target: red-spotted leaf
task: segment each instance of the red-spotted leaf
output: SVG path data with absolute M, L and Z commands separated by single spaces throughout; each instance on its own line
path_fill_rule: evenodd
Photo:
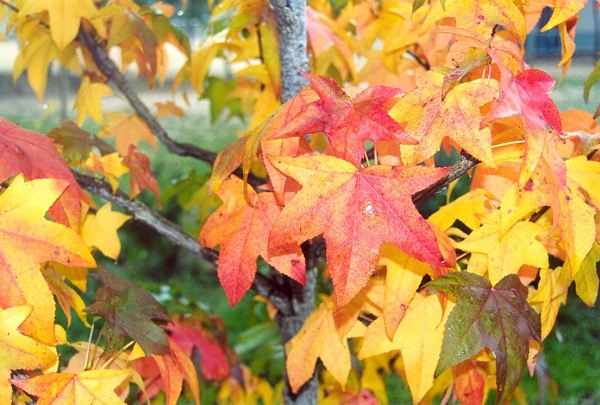
M 400 124 L 389 116 L 383 105 L 393 97 L 400 93 L 401 89 L 381 86 L 371 87 L 361 92 L 352 98 L 332 80 L 318 75 L 304 73 L 314 91 L 319 95 L 319 99 L 306 105 L 283 129 L 269 139 L 279 139 L 292 136 L 301 136 L 313 133 L 324 132 L 327 136 L 335 155 L 350 162 L 358 167 L 364 155 L 364 145 L 367 140 L 376 141 L 398 141 L 404 143 L 413 144 L 417 142 L 407 135 Z
M 541 326 L 540 317 L 527 302 L 528 289 L 520 281 L 517 275 L 511 274 L 500 280 L 494 287 L 484 278 L 474 273 L 462 272 L 454 272 L 430 282 L 426 286 L 446 293 L 457 298 L 457 302 L 448 319 L 441 354 L 436 371 L 436 376 L 452 366 L 469 359 L 487 347 L 494 353 L 496 360 L 496 370 L 498 397 L 498 403 L 503 402 L 517 386 L 527 364 L 529 349 L 529 341 L 534 340 L 540 342 Z
M 383 242 L 389 242 L 419 260 L 434 265 L 441 265 L 442 257 L 435 237 L 430 227 L 417 210 L 411 199 L 412 195 L 437 181 L 447 172 L 447 168 L 430 168 L 423 166 L 370 166 L 359 170 L 353 164 L 335 157 L 322 155 L 292 158 L 288 157 L 270 157 L 272 164 L 279 170 L 299 182 L 303 187 L 283 209 L 273 226 L 269 239 L 269 247 L 276 251 L 278 247 L 292 242 L 301 243 L 322 233 L 327 245 L 327 259 L 339 306 L 348 303 L 366 284 L 377 263 L 380 247 Z

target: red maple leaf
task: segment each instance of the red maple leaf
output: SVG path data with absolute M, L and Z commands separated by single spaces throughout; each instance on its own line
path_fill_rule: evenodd
M 536 166 L 540 159 L 546 143 L 546 124 L 559 133 L 562 133 L 562 125 L 558 109 L 547 93 L 555 83 L 551 76 L 544 72 L 536 69 L 529 69 L 522 72 L 512 79 L 498 100 L 494 101 L 488 114 L 481 123 L 482 127 L 494 120 L 520 114 L 525 125 L 525 136 L 526 147 L 519 182 L 522 187 L 530 177 L 533 170 Z
M 500 99 L 494 102 L 487 117 L 483 120 L 483 125 L 496 119 L 507 117 L 514 115 L 521 115 L 528 130 L 543 130 L 548 125 L 559 133 L 562 133 L 562 129 L 559 111 L 547 92 L 554 86 L 555 82 L 549 74 L 540 70 L 534 69 L 528 69 L 517 75 L 509 84 L 507 88 L 503 91 Z
M 53 178 L 66 180 L 69 184 L 63 193 L 50 209 L 49 214 L 54 220 L 68 226 L 78 229 L 80 223 L 81 207 L 81 199 L 87 200 L 66 163 L 61 157 L 51 139 L 38 133 L 23 128 L 5 119 L 0 117 L 0 182 L 21 173 L 29 180 L 45 178 Z
M 448 168 L 431 168 L 423 166 L 389 166 L 379 165 L 358 169 L 348 162 L 334 157 L 321 155 L 294 158 L 286 157 L 271 157 L 271 161 L 277 169 L 299 182 L 303 187 L 285 207 L 274 223 L 269 238 L 270 251 L 277 252 L 277 247 L 294 242 L 300 243 L 322 234 L 327 244 L 327 259 L 339 306 L 343 305 L 352 299 L 367 282 L 376 265 L 380 247 L 383 242 L 390 242 L 417 259 L 435 265 L 441 265 L 442 259 L 434 234 L 426 221 L 418 212 L 411 199 L 413 194 L 428 187 L 446 174 Z
M 346 160 L 358 167 L 364 155 L 364 145 L 367 140 L 376 141 L 396 141 L 414 145 L 416 141 L 406 134 L 401 125 L 389 116 L 383 105 L 402 91 L 397 88 L 378 86 L 371 87 L 361 92 L 352 98 L 331 79 L 312 74 L 304 73 L 311 85 L 320 98 L 308 104 L 275 135 L 269 139 L 278 139 L 295 136 L 301 136 L 313 133 L 324 132 L 330 143 L 335 156 Z

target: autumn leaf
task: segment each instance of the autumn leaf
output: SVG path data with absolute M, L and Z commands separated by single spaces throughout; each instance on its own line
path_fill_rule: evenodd
M 389 242 L 418 260 L 434 265 L 441 265 L 442 258 L 434 235 L 424 218 L 419 214 L 411 200 L 412 195 L 437 181 L 447 172 L 447 168 L 438 168 L 395 166 L 370 166 L 359 170 L 352 163 L 330 156 L 291 157 L 270 157 L 271 162 L 277 169 L 299 182 L 303 187 L 283 209 L 273 226 L 269 239 L 269 247 L 274 250 L 278 246 L 288 245 L 292 241 L 299 243 L 322 234 L 327 244 L 327 259 L 339 306 L 344 305 L 365 285 L 376 265 L 380 247 L 383 242 Z
M 77 374 L 67 373 L 52 373 L 38 376 L 25 380 L 11 379 L 11 383 L 28 393 L 37 397 L 37 404 L 42 405 L 90 404 L 95 403 L 110 405 L 119 405 L 126 404 L 115 393 L 115 389 L 129 377 L 130 370 L 87 370 Z
M 454 225 L 455 221 L 459 221 L 471 229 L 475 229 L 481 227 L 481 218 L 486 211 L 486 205 L 491 198 L 484 189 L 475 189 L 465 194 L 448 204 L 442 206 L 429 217 L 429 221 L 437 224 L 444 232 Z
M 512 79 L 506 88 L 502 89 L 500 98 L 494 101 L 487 116 L 481 122 L 482 127 L 488 125 L 491 121 L 520 114 L 525 124 L 525 133 L 526 148 L 519 181 L 521 188 L 529 178 L 540 158 L 546 142 L 546 124 L 562 135 L 562 126 L 560 117 L 557 107 L 547 93 L 553 86 L 555 82 L 549 74 L 536 69 L 527 69 Z
M 93 0 L 57 0 L 50 2 L 42 0 L 26 0 L 21 2 L 19 14 L 23 16 L 48 10 L 50 31 L 53 39 L 59 49 L 64 49 L 70 42 L 74 40 L 78 33 L 82 18 L 90 19 L 96 10 Z
M 327 135 L 335 155 L 350 162 L 358 167 L 365 154 L 364 146 L 367 140 L 378 141 L 387 140 L 413 144 L 414 140 L 405 134 L 401 126 L 389 116 L 383 106 L 387 102 L 393 97 L 400 93 L 401 89 L 379 86 L 375 86 L 361 92 L 352 98 L 337 85 L 333 79 L 327 79 L 321 76 L 305 73 L 304 75 L 309 81 L 313 90 L 319 95 L 320 99 L 307 105 L 277 133 L 269 139 L 279 139 L 291 136 L 301 136 L 314 133 L 323 132 Z
M 329 301 L 321 303 L 317 309 L 309 316 L 300 330 L 286 345 L 287 358 L 286 363 L 286 369 L 290 385 L 294 393 L 298 391 L 302 385 L 312 377 L 318 359 L 320 358 L 326 368 L 342 386 L 344 386 L 351 368 L 350 354 L 346 338 L 340 338 L 336 328 L 333 313 L 333 302 Z
M 106 122 L 100 134 L 101 137 L 114 137 L 116 148 L 121 156 L 126 156 L 129 150 L 130 145 L 138 146 L 141 139 L 145 141 L 155 149 L 157 148 L 157 142 L 155 136 L 148 126 L 135 114 L 131 114 L 117 111 L 105 114 Z
M 541 340 L 545 339 L 554 327 L 560 306 L 566 304 L 568 288 L 571 283 L 570 269 L 566 266 L 553 269 L 540 269 L 539 275 L 540 277 L 536 292 L 529 297 L 528 301 L 532 307 L 537 309 L 540 314 L 541 326 Z
M 99 173 L 105 176 L 108 181 L 111 185 L 114 194 L 118 188 L 119 184 L 119 178 L 129 171 L 129 168 L 123 165 L 123 158 L 116 152 L 102 156 L 98 156 L 95 152 L 91 152 L 84 164 L 84 167 L 88 170 Z
M 595 243 L 588 255 L 585 258 L 579 270 L 575 276 L 576 290 L 577 294 L 582 300 L 587 305 L 591 307 L 595 306 L 598 294 L 600 282 L 597 269 L 597 264 L 600 260 L 600 245 Z
M 550 18 L 546 24 L 541 28 L 540 32 L 545 32 L 549 30 L 559 24 L 564 22 L 577 15 L 577 13 L 583 9 L 587 0 L 557 0 L 552 2 L 553 4 L 553 12 Z
M 0 118 L 0 183 L 20 173 L 30 180 L 45 178 L 61 179 L 68 182 L 68 186 L 49 210 L 49 214 L 54 220 L 77 230 L 79 226 L 81 211 L 81 199 L 87 200 L 75 179 L 69 168 L 60 156 L 51 139 L 35 132 L 21 128 L 8 120 Z
M 102 286 L 96 293 L 94 303 L 87 307 L 85 311 L 103 317 L 106 321 L 103 331 L 107 342 L 105 353 L 110 354 L 123 348 L 126 335 L 130 337 L 138 343 L 147 355 L 167 353 L 169 349 L 167 339 L 163 329 L 165 324 L 170 321 L 165 309 L 159 304 L 153 296 L 136 285 L 115 275 L 104 268 L 100 267 L 93 272 L 102 280 Z
M 216 316 L 209 316 L 195 312 L 190 315 L 176 315 L 172 317 L 172 322 L 167 328 L 171 339 L 190 359 L 193 355 L 194 351 L 200 352 L 200 361 L 203 380 L 214 380 L 218 382 L 222 381 L 231 375 L 232 371 L 232 364 L 229 363 L 235 359 L 233 349 L 228 345 L 225 326 L 222 320 Z
M 97 124 L 103 124 L 101 97 L 114 95 L 112 89 L 103 83 L 91 82 L 89 76 L 84 76 L 76 96 L 74 107 L 77 111 L 77 125 L 81 126 L 84 122 L 86 115 L 93 119 Z
M 521 266 L 525 264 L 541 268 L 548 268 L 548 254 L 545 248 L 539 240 L 540 236 L 546 235 L 549 231 L 544 229 L 541 225 L 528 221 L 521 221 L 512 226 L 505 234 L 500 235 L 500 216 L 498 210 L 482 219 L 482 226 L 476 229 L 462 241 L 455 244 L 455 248 L 467 252 L 484 253 L 487 257 L 489 281 L 496 283 L 505 276 L 509 274 L 516 274 Z
M 36 26 L 27 31 L 27 41 L 15 59 L 13 71 L 13 80 L 16 81 L 23 72 L 27 69 L 27 79 L 32 89 L 41 102 L 44 98 L 48 76 L 48 69 L 52 61 L 57 58 L 60 52 L 47 29 L 36 23 Z
M 12 390 L 9 382 L 11 370 L 17 370 L 21 369 L 28 370 L 41 369 L 50 365 L 56 361 L 56 355 L 49 350 L 42 344 L 27 336 L 23 335 L 19 327 L 32 312 L 33 307 L 28 305 L 3 309 L 0 312 L 0 402 L 7 404 L 12 403 L 11 398 Z
M 67 326 L 70 326 L 71 322 L 71 309 L 73 309 L 82 322 L 88 327 L 90 326 L 83 311 L 86 305 L 81 297 L 75 289 L 65 282 L 65 277 L 54 267 L 58 267 L 61 265 L 53 264 L 48 264 L 42 268 L 42 273 L 48 285 L 65 315 L 67 320 Z
M 149 157 L 145 154 L 141 152 L 134 146 L 130 144 L 128 153 L 123 160 L 124 165 L 128 167 L 130 172 L 130 198 L 133 199 L 141 193 L 143 189 L 148 189 L 154 194 L 160 209 L 162 206 L 159 191 L 159 185 L 151 170 Z
M 481 276 L 466 272 L 454 272 L 430 282 L 426 287 L 444 292 L 457 298 L 457 303 L 447 320 L 441 353 L 435 374 L 436 376 L 452 366 L 470 358 L 487 347 L 493 352 L 496 359 L 496 383 L 499 403 L 503 402 L 517 386 L 527 364 L 530 340 L 541 342 L 541 326 L 539 316 L 527 302 L 528 290 L 514 274 L 507 275 L 493 287 Z
M 157 102 L 153 104 L 157 107 L 157 111 L 155 115 L 158 118 L 164 117 L 172 115 L 182 119 L 185 115 L 185 111 L 181 108 L 171 101 L 166 102 Z
M 418 289 L 425 274 L 432 274 L 431 266 L 415 259 L 409 256 L 405 253 L 389 244 L 385 243 L 381 247 L 380 251 L 379 264 L 386 266 L 386 276 L 385 291 L 383 311 L 383 317 L 388 338 L 392 340 L 398 326 L 402 320 L 410 304 Z
M 473 156 L 489 165 L 494 165 L 491 148 L 491 134 L 488 128 L 479 128 L 482 116 L 480 108 L 492 101 L 497 94 L 495 83 L 489 84 L 479 81 L 458 84 L 444 95 L 444 76 L 438 72 L 429 71 L 417 80 L 417 89 L 402 96 L 390 111 L 390 116 L 404 126 L 407 133 L 413 138 L 419 141 L 418 145 L 402 146 L 402 159 L 407 164 L 416 164 L 434 155 L 440 148 L 440 144 L 445 137 L 450 138 Z
M 190 358 L 174 340 L 169 337 L 168 342 L 169 348 L 167 353 L 161 354 L 154 354 L 149 357 L 142 357 L 134 361 L 134 365 L 146 383 L 147 396 L 151 397 L 156 395 L 160 389 L 165 393 L 166 398 L 165 405 L 175 405 L 180 397 L 183 385 L 183 381 L 186 381 L 192 394 L 194 404 L 199 405 L 200 399 L 198 377 L 194 364 Z
M 486 392 L 485 375 L 477 368 L 475 360 L 467 360 L 452 367 L 452 373 L 454 381 L 454 386 L 455 394 L 463 405 L 480 405 L 484 403 L 484 396 Z
M 413 403 L 419 403 L 423 397 L 433 385 L 434 373 L 438 359 L 442 351 L 442 341 L 444 337 L 444 325 L 453 305 L 449 303 L 444 313 L 439 299 L 435 294 L 425 298 L 420 294 L 416 294 L 409 305 L 403 318 L 395 332 L 392 339 L 388 338 L 383 318 L 379 318 L 370 324 L 365 332 L 364 341 L 359 354 L 360 359 L 395 350 L 401 350 L 407 381 L 413 397 Z
M 223 182 L 217 193 L 223 201 L 223 205 L 208 219 L 200 235 L 201 244 L 206 247 L 221 246 L 219 257 L 218 275 L 221 283 L 232 306 L 236 305 L 250 287 L 254 279 L 257 267 L 256 260 L 259 255 L 279 271 L 284 274 L 303 284 L 305 279 L 305 268 L 304 257 L 299 246 L 292 245 L 288 241 L 285 248 L 275 254 L 269 254 L 267 247 L 268 236 L 272 225 L 281 210 L 273 193 L 262 193 L 256 194 L 252 189 L 248 190 L 249 204 L 244 197 L 244 183 L 238 178 L 233 176 Z
M 91 134 L 88 132 L 79 128 L 74 122 L 67 120 L 61 121 L 60 128 L 55 128 L 47 132 L 47 136 L 53 139 L 55 144 L 59 146 L 62 158 L 68 163 L 72 165 L 76 165 L 79 164 L 86 159 L 90 152 L 92 145 Z
M 53 296 L 40 271 L 40 264 L 51 261 L 74 267 L 93 267 L 95 263 L 85 243 L 73 230 L 62 225 L 45 219 L 44 215 L 69 184 L 64 181 L 53 179 L 34 180 L 26 183 L 22 176 L 16 176 L 10 185 L 0 196 L 0 282 L 5 288 L 4 293 L 0 295 L 0 307 L 5 308 L 28 304 L 34 307 L 32 314 L 25 320 L 20 328 L 23 332 L 42 342 L 50 344 L 55 343 L 54 328 L 55 305 Z
M 114 260 L 118 259 L 119 253 L 121 248 L 121 244 L 116 230 L 132 217 L 112 210 L 111 203 L 106 203 L 94 214 L 88 213 L 83 221 L 80 234 L 88 246 L 97 248 L 106 256 Z

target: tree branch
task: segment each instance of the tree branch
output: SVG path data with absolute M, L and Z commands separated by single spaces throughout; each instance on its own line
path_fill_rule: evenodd
M 217 267 L 219 252 L 212 249 L 203 248 L 195 237 L 188 234 L 176 224 L 168 220 L 141 202 L 134 200 L 130 200 L 126 194 L 119 190 L 113 194 L 111 186 L 107 182 L 72 170 L 75 178 L 81 187 L 90 192 L 95 194 L 119 207 L 132 216 L 134 220 L 146 225 L 162 236 L 166 237 L 173 245 L 183 248 Z M 289 305 L 284 295 L 273 281 L 258 272 L 252 286 L 256 292 L 269 300 L 278 310 L 286 313 L 290 311 Z
M 104 75 L 111 80 L 126 98 L 139 117 L 143 120 L 157 137 L 167 148 L 172 153 L 182 156 L 192 157 L 206 162 L 212 165 L 216 158 L 216 153 L 187 143 L 180 143 L 172 139 L 132 88 L 113 60 L 108 55 L 101 45 L 97 43 L 92 35 L 81 25 L 77 39 L 90 51 L 97 66 Z
M 173 223 L 154 211 L 146 205 L 139 201 L 134 200 L 130 200 L 126 194 L 119 190 L 113 194 L 111 186 L 107 182 L 72 170 L 73 175 L 81 187 L 120 207 L 128 214 L 132 215 L 133 219 L 148 226 L 167 239 L 176 246 L 183 248 L 192 253 L 215 265 L 217 264 L 218 258 L 218 252 L 211 249 L 203 248 L 197 239 L 184 231 L 178 225 Z
M 469 155 L 466 151 L 462 151 L 460 160 L 450 167 L 449 172 L 441 179 L 427 188 L 413 195 L 412 200 L 415 205 L 418 205 L 424 202 L 448 186 L 455 180 L 459 178 L 481 161 Z

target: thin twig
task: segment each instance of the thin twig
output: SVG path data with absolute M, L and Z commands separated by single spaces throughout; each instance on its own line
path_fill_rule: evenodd
M 93 36 L 82 25 L 77 36 L 78 40 L 90 51 L 97 66 L 103 74 L 113 82 L 122 94 L 126 97 L 130 104 L 137 114 L 148 126 L 157 137 L 168 149 L 172 153 L 182 156 L 192 157 L 213 164 L 216 158 L 216 153 L 187 143 L 180 143 L 172 139 L 146 106 L 121 72 L 115 63 L 108 55 L 102 46 L 96 42 Z

